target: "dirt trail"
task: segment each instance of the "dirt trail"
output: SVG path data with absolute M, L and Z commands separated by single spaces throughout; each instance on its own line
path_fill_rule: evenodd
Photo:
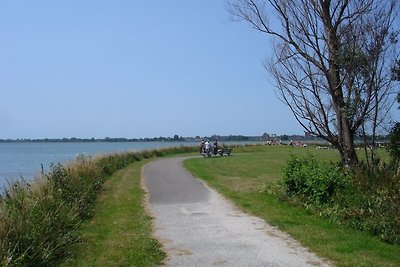
M 149 207 L 155 218 L 156 236 L 163 244 L 168 256 L 167 266 L 294 266 L 330 266 L 324 260 L 311 253 L 286 234 L 267 224 L 259 218 L 241 212 L 225 199 L 202 182 L 192 176 L 182 168 L 181 163 L 185 158 L 170 158 L 155 161 L 145 166 L 144 171 L 145 184 L 149 192 Z

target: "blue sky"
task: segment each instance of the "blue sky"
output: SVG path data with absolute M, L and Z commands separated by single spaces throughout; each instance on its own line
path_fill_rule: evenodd
M 270 40 L 243 22 L 233 22 L 225 7 L 226 0 L 170 0 L 166 1 L 96 0 L 34 0 L 3 0 L 0 4 L 0 138 L 46 138 L 79 137 L 83 138 L 126 137 L 131 138 L 180 135 L 187 136 L 221 134 L 260 135 L 264 132 L 282 134 L 302 134 L 303 130 L 294 119 L 287 107 L 277 99 L 269 77 L 263 66 L 263 62 L 271 49 Z

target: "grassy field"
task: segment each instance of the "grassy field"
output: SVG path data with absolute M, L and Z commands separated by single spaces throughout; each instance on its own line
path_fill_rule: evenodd
M 145 211 L 143 204 L 145 193 L 141 186 L 141 170 L 144 164 L 148 163 L 148 159 L 142 161 L 133 163 L 126 168 L 117 172 L 109 179 L 105 182 L 103 191 L 100 195 L 96 203 L 94 217 L 89 221 L 85 223 L 81 229 L 82 242 L 75 247 L 74 257 L 62 265 L 63 266 L 144 266 L 156 266 L 161 264 L 165 256 L 158 241 L 152 238 L 152 229 L 151 218 Z
M 262 218 L 271 224 L 278 227 L 291 235 L 313 251 L 329 260 L 338 266 L 400 266 L 400 246 L 385 244 L 377 238 L 361 232 L 331 223 L 315 215 L 311 215 L 307 210 L 290 206 L 278 200 L 276 196 L 269 194 L 266 189 L 271 184 L 281 179 L 282 168 L 291 153 L 298 155 L 311 154 L 320 159 L 331 161 L 337 161 L 339 156 L 336 150 L 317 150 L 313 147 L 305 148 L 299 148 L 283 146 L 258 146 L 234 149 L 231 157 L 202 158 L 186 160 L 184 164 L 193 174 L 206 182 L 246 211 Z

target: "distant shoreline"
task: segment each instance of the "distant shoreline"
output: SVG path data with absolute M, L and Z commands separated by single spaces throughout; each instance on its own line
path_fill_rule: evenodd
M 0 143 L 85 143 L 106 142 L 110 143 L 117 142 L 199 142 L 203 139 L 215 140 L 216 139 L 220 141 L 262 141 L 261 137 L 231 136 L 226 137 L 180 137 L 176 138 L 166 137 L 142 138 L 131 138 L 104 138 L 98 139 L 92 138 L 88 139 L 84 138 L 59 138 L 29 139 L 0 139 Z
M 315 141 L 320 142 L 325 140 L 320 138 L 308 135 L 269 135 L 265 134 L 262 136 L 255 136 L 233 135 L 222 136 L 218 135 L 208 136 L 184 137 L 176 135 L 173 137 L 163 137 L 141 138 L 112 138 L 108 137 L 102 138 L 78 138 L 74 137 L 70 138 L 43 138 L 33 139 L 29 138 L 7 139 L 0 139 L 0 143 L 101 143 L 107 143 L 150 142 L 199 142 L 203 139 L 213 140 L 217 140 L 221 142 L 276 142 L 281 141 L 285 142 L 296 141 L 302 141 L 311 142 Z M 377 142 L 378 142 L 387 140 L 388 136 L 375 136 Z
M 61 139 L 49 139 L 45 138 L 47 139 L 0 139 L 0 143 L 84 143 L 107 142 L 111 143 L 116 142 L 161 142 L 159 141 L 165 142 L 192 142 L 197 140 L 172 140 L 174 139 L 169 140 L 161 139 L 163 140 L 157 139 L 129 139 L 121 138 L 99 139 L 82 139 L 78 138 L 74 139 L 65 138 Z

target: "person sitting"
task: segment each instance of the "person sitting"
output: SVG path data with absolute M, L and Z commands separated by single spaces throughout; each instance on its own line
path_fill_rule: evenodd
M 213 150 L 213 154 L 216 155 L 217 155 L 218 151 L 218 143 L 216 139 L 214 143 L 213 146 L 214 144 Z
M 200 154 L 201 154 L 205 153 L 205 142 L 203 138 L 200 145 Z
M 208 140 L 206 140 L 205 145 L 205 153 L 208 154 L 210 150 L 210 144 Z

